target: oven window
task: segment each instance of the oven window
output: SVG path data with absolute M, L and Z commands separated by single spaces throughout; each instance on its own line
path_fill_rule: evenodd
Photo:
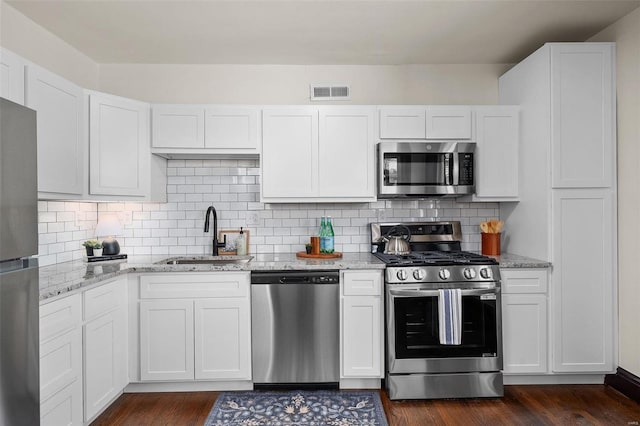
M 406 186 L 410 185 L 417 186 L 442 185 L 451 183 L 452 179 L 452 172 L 453 168 L 451 163 L 453 159 L 452 155 L 448 153 L 384 153 L 384 186 Z
M 497 356 L 496 300 L 483 300 L 478 296 L 462 296 L 462 334 L 461 345 L 441 345 L 439 341 L 438 314 L 438 297 L 394 298 L 395 339 L 395 350 L 397 359 L 417 358 L 470 357 Z

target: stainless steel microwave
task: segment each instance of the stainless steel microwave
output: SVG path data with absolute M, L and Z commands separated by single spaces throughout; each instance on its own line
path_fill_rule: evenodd
M 419 197 L 452 197 L 474 193 L 475 189 L 474 180 L 474 159 L 475 143 L 449 142 L 381 142 L 377 144 L 378 174 L 378 198 Z

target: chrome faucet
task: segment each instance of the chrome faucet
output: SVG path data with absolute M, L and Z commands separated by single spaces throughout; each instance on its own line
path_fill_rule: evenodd
M 218 242 L 217 217 L 217 212 L 213 206 L 209 206 L 206 213 L 205 220 L 204 228 L 204 232 L 209 232 L 210 214 L 213 213 L 213 253 L 212 251 L 213 256 L 219 256 L 218 247 L 226 247 L 226 235 L 224 235 L 222 243 Z

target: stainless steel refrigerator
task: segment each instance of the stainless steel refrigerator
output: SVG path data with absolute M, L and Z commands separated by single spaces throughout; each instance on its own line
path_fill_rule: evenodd
M 39 387 L 39 296 L 37 259 L 38 241 L 37 204 L 37 163 L 36 112 L 0 97 L 0 425 L 38 425 L 40 420 Z

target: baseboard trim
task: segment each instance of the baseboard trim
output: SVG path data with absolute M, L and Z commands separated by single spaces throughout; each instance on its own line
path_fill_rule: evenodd
M 609 374 L 605 376 L 605 384 L 617 390 L 631 399 L 635 400 L 636 402 L 640 402 L 640 377 L 637 376 L 622 368 L 618 367 L 615 374 Z

